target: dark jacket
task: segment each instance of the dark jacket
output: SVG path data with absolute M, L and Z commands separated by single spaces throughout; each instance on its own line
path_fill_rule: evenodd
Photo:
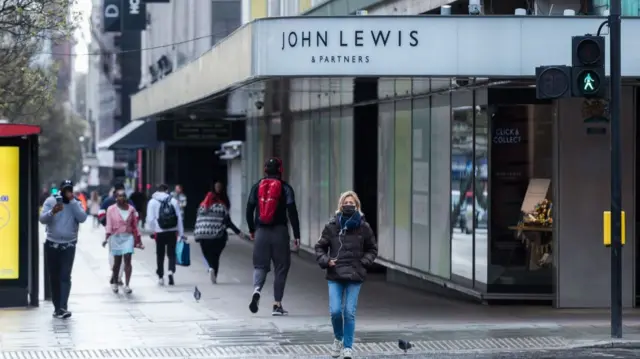
M 368 223 L 362 218 L 359 226 L 353 229 L 348 229 L 344 235 L 340 235 L 340 226 L 338 223 L 338 219 L 334 217 L 325 225 L 320 238 L 315 246 L 317 261 L 321 268 L 326 269 L 326 279 L 336 281 L 352 281 L 361 282 L 365 279 L 367 272 L 367 267 L 373 264 L 377 256 L 377 245 L 373 231 Z M 337 258 L 335 267 L 328 267 L 328 261 Z

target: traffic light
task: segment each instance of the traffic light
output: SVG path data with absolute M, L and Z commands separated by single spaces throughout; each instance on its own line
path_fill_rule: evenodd
M 554 66 L 542 66 L 536 68 L 536 91 L 537 99 L 555 99 L 565 97 L 569 97 L 571 94 L 571 66 L 566 66 L 556 65 Z
M 598 98 L 605 97 L 606 93 L 605 79 L 605 39 L 601 36 L 586 35 L 572 37 L 572 93 L 573 97 Z

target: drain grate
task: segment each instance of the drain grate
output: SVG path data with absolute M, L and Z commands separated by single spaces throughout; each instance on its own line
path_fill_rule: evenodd
M 308 345 L 248 346 L 234 346 L 191 348 L 171 348 L 167 347 L 119 349 L 79 349 L 38 351 L 34 350 L 17 351 L 5 350 L 0 351 L 0 359 L 103 359 L 126 358 L 255 358 L 259 356 L 274 357 L 291 356 L 311 356 L 327 354 L 330 346 L 326 344 L 310 344 Z M 459 340 L 425 341 L 412 342 L 413 346 L 412 353 L 438 353 L 487 350 L 497 351 L 547 349 L 557 349 L 565 347 L 569 344 L 563 337 L 522 337 L 520 338 L 494 338 Z M 396 342 L 380 342 L 376 343 L 357 343 L 354 349 L 360 354 L 400 354 Z

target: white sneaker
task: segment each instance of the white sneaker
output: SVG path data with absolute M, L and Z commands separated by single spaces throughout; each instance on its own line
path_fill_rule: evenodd
M 337 339 L 334 339 L 334 341 L 331 347 L 331 356 L 334 358 L 339 358 L 342 353 L 343 346 L 343 342 Z
M 353 357 L 353 350 L 350 348 L 345 348 L 342 353 L 343 357 L 343 359 L 352 359 Z
M 124 293 L 126 294 L 130 294 L 132 293 L 132 289 L 128 286 L 125 286 L 123 289 Z
M 162 277 L 163 278 L 159 278 L 158 281 L 158 285 L 163 286 L 164 286 L 165 282 L 164 283 L 164 278 Z
M 119 289 L 119 287 L 117 283 L 113 283 L 112 285 L 111 283 L 111 288 L 114 293 L 118 293 Z
M 217 275 L 216 277 L 215 273 L 212 268 L 209 268 L 208 271 L 212 284 L 216 284 L 217 282 Z

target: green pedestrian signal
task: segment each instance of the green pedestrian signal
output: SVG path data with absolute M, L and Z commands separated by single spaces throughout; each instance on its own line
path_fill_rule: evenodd
M 594 81 L 591 76 L 591 74 L 587 74 L 585 77 L 584 82 L 583 91 L 593 91 L 594 89 L 593 83 Z
M 575 80 L 580 89 L 581 94 L 586 97 L 593 95 L 598 94 L 600 90 L 600 77 L 594 70 L 586 69 L 588 70 L 583 70 L 578 73 L 578 76 Z

